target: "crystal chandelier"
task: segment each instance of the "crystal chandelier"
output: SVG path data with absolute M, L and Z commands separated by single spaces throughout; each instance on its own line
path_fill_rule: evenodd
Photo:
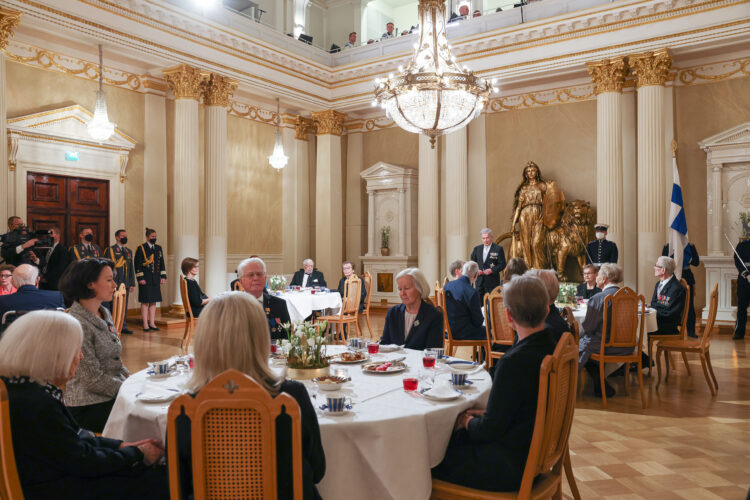
M 419 0 L 419 43 L 415 45 L 414 55 L 406 68 L 400 67 L 398 75 L 390 74 L 386 79 L 375 79 L 375 99 L 373 106 L 380 105 L 398 126 L 408 131 L 428 135 L 433 149 L 437 136 L 463 127 L 482 111 L 488 100 L 491 88 L 489 83 L 473 74 L 467 67 L 460 68 L 451 52 L 445 32 L 445 18 L 446 10 L 444 0 Z
M 278 118 L 277 126 L 275 144 L 272 155 L 268 157 L 269 162 L 272 167 L 279 170 L 286 166 L 289 158 L 284 153 L 281 133 L 280 130 L 280 107 L 279 98 L 277 98 L 277 120 Z
M 99 88 L 96 94 L 96 101 L 94 115 L 87 125 L 89 135 L 95 140 L 101 142 L 106 141 L 113 133 L 116 125 L 108 120 L 107 108 L 105 94 L 102 87 L 103 78 L 102 45 L 99 45 Z

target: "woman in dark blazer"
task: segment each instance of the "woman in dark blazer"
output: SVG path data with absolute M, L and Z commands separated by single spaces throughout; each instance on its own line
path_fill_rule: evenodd
M 17 469 L 25 499 L 140 498 L 156 499 L 170 498 L 165 468 L 150 468 L 165 454 L 161 443 L 149 439 L 131 443 L 96 436 L 88 431 L 83 431 L 63 403 L 61 387 L 73 376 L 81 359 L 82 329 L 75 317 L 58 311 L 34 311 L 21 317 L 10 326 L 0 341 L 0 376 L 8 391 L 11 432 Z
M 203 320 L 199 321 L 196 328 L 194 346 L 195 365 L 193 375 L 186 387 L 194 396 L 211 380 L 228 369 L 236 369 L 246 374 L 261 385 L 274 397 L 283 391 L 293 397 L 299 405 L 301 413 L 302 455 L 303 471 L 303 496 L 305 500 L 321 499 L 315 486 L 325 475 L 325 459 L 317 417 L 306 388 L 302 383 L 277 377 L 269 367 L 270 337 L 265 313 L 259 302 L 247 292 L 229 292 L 217 296 L 208 304 L 203 312 Z M 192 496 L 192 477 L 191 446 L 189 422 L 183 420 L 177 424 L 177 433 L 181 490 L 185 498 Z M 293 497 L 290 487 L 292 483 L 291 466 L 291 435 L 277 431 L 278 475 L 278 499 L 289 499 Z
M 204 306 L 211 300 L 201 289 L 196 279 L 199 271 L 198 259 L 187 257 L 181 262 L 181 270 L 186 279 L 188 298 L 193 315 L 196 319 L 200 314 Z
M 443 317 L 441 312 L 425 300 L 429 295 L 430 288 L 424 275 L 418 268 L 407 268 L 399 273 L 396 280 L 402 304 L 391 307 L 387 313 L 382 336 L 380 342 L 384 344 L 392 344 L 403 345 L 408 349 L 422 350 L 428 348 L 438 348 L 443 346 Z

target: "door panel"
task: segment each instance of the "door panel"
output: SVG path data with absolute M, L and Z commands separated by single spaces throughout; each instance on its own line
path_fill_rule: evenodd
M 94 234 L 94 242 L 103 249 L 108 246 L 107 235 L 109 231 L 108 226 L 108 218 L 104 216 L 86 215 L 70 215 L 69 218 L 70 223 L 69 227 L 74 234 L 74 239 L 70 241 L 77 243 L 80 241 L 79 236 L 81 230 L 85 228 L 91 228 Z
M 29 174 L 27 178 L 27 198 L 29 207 L 50 209 L 51 210 L 59 210 L 63 212 L 66 210 L 66 193 L 65 178 L 60 176 L 53 176 L 34 174 Z
M 68 186 L 68 206 L 71 212 L 75 212 L 84 211 L 89 212 L 93 211 L 100 212 L 109 210 L 108 199 L 109 182 L 95 180 L 75 178 L 70 178 L 67 180 Z
M 26 221 L 28 226 L 33 230 L 48 230 L 53 227 L 59 227 L 61 231 L 61 244 L 64 246 L 69 246 L 69 241 L 66 241 L 66 236 L 63 229 L 66 225 L 66 218 L 65 214 L 45 214 L 29 213 Z

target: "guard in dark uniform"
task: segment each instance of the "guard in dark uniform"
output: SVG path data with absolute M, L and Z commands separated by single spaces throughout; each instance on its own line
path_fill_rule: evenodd
M 93 243 L 94 239 L 93 229 L 89 228 L 83 228 L 79 234 L 80 242 L 70 248 L 70 262 L 91 258 L 100 258 L 102 255 L 101 249 L 97 244 Z
M 740 340 L 744 339 L 746 326 L 747 314 L 747 309 L 750 304 L 750 282 L 747 281 L 750 279 L 750 274 L 747 269 L 750 269 L 750 240 L 746 240 L 739 243 L 736 249 L 736 253 L 734 256 L 735 265 L 738 271 L 737 286 L 737 301 L 738 305 L 737 312 L 737 320 L 733 337 L 734 340 Z
M 113 261 L 115 266 L 114 273 L 114 280 L 119 289 L 120 284 L 125 284 L 125 315 L 121 332 L 123 334 L 132 334 L 133 332 L 127 328 L 127 307 L 129 299 L 129 293 L 134 292 L 135 282 L 135 274 L 133 262 L 133 254 L 131 250 L 125 246 L 128 240 L 127 233 L 123 228 L 115 232 L 116 244 L 105 249 L 103 256 Z M 108 306 L 111 310 L 111 301 Z
M 690 299 L 687 323 L 687 327 L 688 337 L 697 338 L 695 331 L 696 318 L 694 306 L 694 298 L 695 294 L 694 290 L 695 280 L 694 276 L 689 266 L 697 266 L 701 263 L 699 257 L 695 244 L 689 243 L 690 254 L 690 260 L 683 262 L 682 278 L 685 280 L 689 287 L 690 291 Z M 668 255 L 669 249 L 669 245 L 667 244 L 663 247 L 662 256 L 668 256 L 674 258 L 674 252 L 670 255 Z
M 137 248 L 134 258 L 135 275 L 139 285 L 139 298 L 144 331 L 159 331 L 155 324 L 156 303 L 162 300 L 160 285 L 165 283 L 167 278 L 162 247 L 156 244 L 157 236 L 155 229 L 146 228 L 146 235 L 147 241 Z
M 587 250 L 586 263 L 595 265 L 598 269 L 603 263 L 612 263 L 616 264 L 618 260 L 618 252 L 617 245 L 613 242 L 606 240 L 608 225 L 601 223 L 597 223 L 595 229 L 597 240 L 588 243 Z

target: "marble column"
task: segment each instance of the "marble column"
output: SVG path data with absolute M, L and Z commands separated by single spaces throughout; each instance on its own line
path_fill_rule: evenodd
M 346 188 L 345 231 L 345 259 L 350 260 L 356 264 L 355 269 L 360 273 L 362 269 L 360 258 L 366 251 L 363 247 L 363 241 L 364 231 L 366 231 L 363 193 L 364 195 L 363 181 L 360 175 L 363 168 L 363 137 L 362 128 L 354 130 L 348 130 L 347 135 Z
M 206 294 L 214 297 L 227 289 L 227 147 L 227 109 L 229 105 L 229 99 L 238 84 L 236 80 L 212 73 L 208 79 L 203 82 L 203 95 L 205 107 L 205 255 L 202 276 Z
M 8 217 L 15 214 L 14 199 L 14 188 L 11 182 L 15 165 L 11 166 L 8 161 L 8 155 L 6 109 L 6 78 L 5 55 L 3 51 L 13 34 L 13 30 L 19 23 L 21 13 L 10 9 L 0 8 L 0 157 L 2 161 L 0 165 L 0 220 L 4 224 Z
M 438 149 L 431 147 L 429 137 L 419 134 L 419 141 L 418 212 L 418 266 L 424 273 L 431 287 L 440 278 L 439 263 L 439 190 Z
M 174 160 L 172 182 L 173 205 L 172 210 L 173 217 L 172 240 L 173 266 L 168 271 L 173 292 L 170 313 L 183 314 L 179 288 L 180 264 L 185 257 L 199 258 L 199 250 L 199 104 L 203 82 L 208 76 L 207 72 L 183 64 L 164 71 L 164 75 L 174 94 L 175 100 L 174 127 Z
M 469 256 L 468 247 L 468 173 L 467 150 L 467 131 L 465 127 L 445 136 L 446 158 L 446 213 L 444 226 L 446 234 L 446 262 L 449 263 L 458 259 L 467 260 Z
M 637 79 L 637 163 L 638 189 L 637 201 L 638 215 L 638 280 L 637 284 L 639 292 L 645 293 L 653 288 L 653 266 L 665 242 L 667 225 L 667 215 L 665 199 L 669 194 L 666 184 L 665 140 L 664 117 L 662 112 L 664 84 L 668 78 L 672 60 L 666 48 L 657 51 L 631 56 L 628 60 Z
M 487 217 L 487 158 L 486 135 L 486 114 L 482 113 L 468 124 L 468 189 L 471 195 L 468 199 L 468 217 L 469 223 L 468 232 L 469 248 L 474 240 L 479 245 L 480 231 L 488 226 Z M 494 228 L 496 231 L 503 228 Z
M 283 222 L 283 263 L 284 269 L 299 269 L 303 260 L 311 256 L 309 243 L 310 235 L 309 174 L 308 136 L 312 131 L 312 124 L 311 120 L 298 116 L 282 114 L 282 138 L 285 154 L 289 154 L 289 161 L 286 167 L 282 170 L 284 191 L 286 195 L 282 210 Z
M 317 128 L 316 195 L 315 199 L 316 211 L 315 259 L 319 270 L 329 277 L 338 276 L 343 258 L 343 214 L 341 137 L 344 131 L 344 122 L 346 115 L 334 110 L 311 113 Z
M 617 244 L 620 255 L 618 263 L 622 265 L 624 261 L 624 216 L 623 193 L 622 136 L 622 107 L 621 98 L 627 67 L 624 58 L 615 58 L 587 64 L 597 96 L 597 166 L 596 175 L 597 197 L 597 222 L 609 224 L 608 239 Z
M 621 95 L 622 131 L 623 201 L 623 222 L 624 226 L 623 237 L 623 246 L 620 250 L 620 257 L 619 262 L 623 265 L 624 275 L 624 284 L 635 291 L 637 287 L 638 265 L 637 267 L 638 241 L 637 208 L 637 152 L 636 129 L 636 93 L 634 87 L 625 89 Z
M 722 250 L 725 240 L 722 234 L 722 229 L 723 225 L 722 220 L 722 164 L 711 164 L 711 197 L 710 201 L 711 215 L 711 236 L 709 240 L 709 255 L 714 256 L 721 256 L 726 254 Z

